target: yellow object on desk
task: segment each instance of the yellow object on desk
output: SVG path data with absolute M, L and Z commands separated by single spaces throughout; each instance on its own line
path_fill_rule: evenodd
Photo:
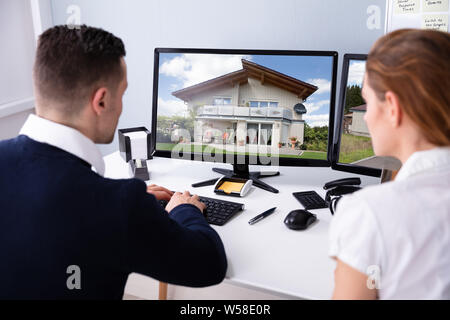
M 228 194 L 235 192 L 240 193 L 244 185 L 244 183 L 240 182 L 224 181 L 218 188 L 218 190 L 220 190 Z

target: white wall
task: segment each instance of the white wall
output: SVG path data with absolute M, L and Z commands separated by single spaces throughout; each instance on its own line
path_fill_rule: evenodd
M 366 53 L 374 41 L 383 34 L 384 20 L 385 0 L 341 0 L 337 1 L 325 0 L 285 0 L 281 1 L 265 0 L 229 0 L 225 1 L 199 0 L 194 1 L 172 0 L 135 0 L 131 1 L 111 0 L 52 0 L 53 20 L 55 24 L 65 24 L 68 18 L 67 9 L 69 5 L 78 5 L 81 10 L 81 22 L 109 30 L 124 40 L 127 51 L 127 56 L 129 88 L 124 99 L 124 111 L 118 127 L 147 126 L 150 130 L 151 124 L 152 82 L 153 76 L 153 51 L 155 47 L 237 48 L 246 49 L 285 49 L 298 50 L 305 49 L 328 50 L 337 50 L 342 58 L 344 53 Z M 367 25 L 367 9 L 369 5 L 379 5 L 381 14 L 380 29 L 368 30 Z M 118 149 L 117 138 L 112 145 L 102 147 L 102 153 L 109 153 Z
M 0 52 L 0 140 L 13 137 L 17 135 L 26 118 L 32 111 L 33 106 L 32 71 L 32 67 L 34 59 L 35 45 L 35 41 L 30 2 L 29 0 L 0 0 L 0 43 L 2 44 Z
M 31 109 L 16 113 L 5 117 L 0 118 L 0 141 L 3 140 L 13 138 L 17 136 L 26 119 L 27 119 L 28 115 L 34 113 L 34 109 Z
M 0 105 L 13 101 L 27 98 L 33 95 L 32 90 L 32 80 L 31 78 L 35 47 L 33 25 L 29 0 L 2 0 L 0 3 L 0 40 L 2 44 L 0 52 Z

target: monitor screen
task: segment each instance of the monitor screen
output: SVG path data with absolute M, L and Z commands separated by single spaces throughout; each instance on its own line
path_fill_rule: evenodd
M 255 160 L 254 164 L 263 164 L 262 156 L 278 157 L 280 165 L 317 165 L 326 166 L 331 164 L 331 150 L 329 142 L 333 133 L 335 85 L 337 56 L 335 52 L 189 49 L 178 49 L 156 48 L 155 53 L 153 119 L 156 155 L 167 156 L 191 155 L 193 160 L 210 160 L 229 163 L 232 155 L 242 155 Z
M 367 106 L 363 98 L 361 93 L 363 85 L 367 55 L 361 54 L 345 54 L 343 64 L 339 105 L 337 109 L 337 122 L 336 129 L 339 133 L 336 137 L 332 166 L 335 169 L 374 176 L 380 176 L 382 168 L 397 170 L 400 164 L 398 160 L 392 158 L 380 157 L 375 156 L 369 131 L 366 123 L 364 117 L 367 111 Z

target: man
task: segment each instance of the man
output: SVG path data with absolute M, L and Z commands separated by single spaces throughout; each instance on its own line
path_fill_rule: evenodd
M 144 182 L 135 179 L 115 180 L 103 178 L 104 162 L 94 143 L 111 143 L 122 109 L 122 97 L 127 87 L 127 82 L 124 45 L 120 39 L 103 30 L 84 26 L 74 30 L 64 26 L 56 26 L 40 35 L 33 73 L 37 115 L 29 116 L 18 137 L 0 143 L 0 299 L 121 299 L 128 276 L 133 271 L 165 282 L 196 287 L 217 284 L 223 280 L 227 266 L 223 245 L 218 235 L 208 224 L 202 214 L 204 206 L 196 196 L 191 197 L 188 192 L 175 194 L 164 188 L 152 185 L 147 188 Z M 159 206 L 157 199 L 170 199 L 165 211 Z

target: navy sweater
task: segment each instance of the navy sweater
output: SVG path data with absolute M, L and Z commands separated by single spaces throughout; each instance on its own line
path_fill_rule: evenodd
M 184 204 L 173 209 L 170 215 L 161 208 L 153 195 L 147 194 L 145 183 L 136 179 L 118 180 L 106 179 L 93 172 L 89 164 L 77 157 L 53 146 L 37 142 L 21 134 L 17 138 L 0 142 L 0 299 L 121 299 L 128 276 L 131 272 L 143 274 L 168 283 L 196 287 L 217 284 L 223 280 L 227 266 L 223 245 L 218 235 L 208 224 L 200 211 L 194 205 Z M 81 289 L 69 289 L 66 282 L 76 283 L 73 277 L 79 274 Z M 74 265 L 79 267 L 80 273 L 67 268 Z

